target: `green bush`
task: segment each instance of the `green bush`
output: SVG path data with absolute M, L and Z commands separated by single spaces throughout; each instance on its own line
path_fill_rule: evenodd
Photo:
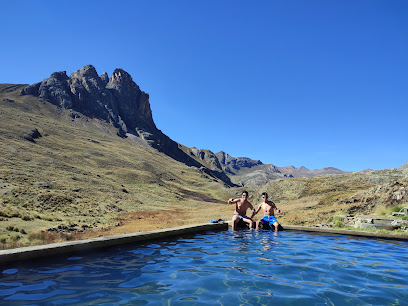
M 16 236 L 12 236 L 11 239 L 13 241 L 17 241 L 22 238 L 21 237 L 20 235 L 14 235 Z
M 29 221 L 33 220 L 33 218 L 27 215 L 25 215 L 21 218 L 25 221 Z
M 345 223 L 342 221 L 336 221 L 334 225 L 336 226 L 334 227 L 338 227 L 341 228 L 345 227 Z
M 390 215 L 394 212 L 398 212 L 405 206 L 401 205 L 399 205 L 392 207 L 390 210 Z

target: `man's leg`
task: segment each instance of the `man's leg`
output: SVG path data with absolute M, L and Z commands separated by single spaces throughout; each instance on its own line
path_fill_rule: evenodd
M 232 227 L 232 230 L 235 230 L 236 227 L 240 219 L 240 218 L 235 215 L 232 217 L 232 225 L 231 223 Z
M 253 229 L 254 221 L 252 219 L 248 218 L 243 218 L 242 220 L 245 222 L 249 224 L 249 228 L 252 229 Z

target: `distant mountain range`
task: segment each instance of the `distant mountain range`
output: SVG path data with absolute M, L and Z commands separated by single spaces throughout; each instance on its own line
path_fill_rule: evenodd
M 256 186 L 277 178 L 292 177 L 308 177 L 329 174 L 344 174 L 344 171 L 332 167 L 314 170 L 310 170 L 304 167 L 297 168 L 292 166 L 280 167 L 270 164 L 264 164 L 259 160 L 255 160 L 245 157 L 233 157 L 222 151 L 214 153 L 209 150 L 187 147 L 172 140 L 156 127 L 153 119 L 149 101 L 149 95 L 141 90 L 128 73 L 122 69 L 115 69 L 110 78 L 106 72 L 99 76 L 95 67 L 88 65 L 68 76 L 65 71 L 52 73 L 50 77 L 38 83 L 24 87 L 21 91 L 20 95 L 31 95 L 47 101 L 63 109 L 70 111 L 73 119 L 83 116 L 100 119 L 109 122 L 116 128 L 118 137 L 130 137 L 142 144 L 151 146 L 178 161 L 190 166 L 196 167 L 207 174 L 222 181 L 228 186 L 240 186 L 249 184 Z
M 222 171 L 228 175 L 233 183 L 242 186 L 248 185 L 259 186 L 266 183 L 271 180 L 280 178 L 305 177 L 309 177 L 321 175 L 326 175 L 343 174 L 347 172 L 331 167 L 314 170 L 310 170 L 304 167 L 297 168 L 293 166 L 283 167 L 278 167 L 272 164 L 264 164 L 259 160 L 255 160 L 245 157 L 233 157 L 222 151 L 215 153 L 208 150 L 201 150 L 194 147 L 190 148 L 183 147 L 183 150 L 203 165 L 214 171 Z

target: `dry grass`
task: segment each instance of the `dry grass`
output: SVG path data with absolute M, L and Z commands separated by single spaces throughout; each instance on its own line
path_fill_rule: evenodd
M 171 226 L 200 219 L 204 223 L 204 218 L 190 218 L 191 221 L 182 221 L 182 211 L 196 210 L 203 210 L 212 205 L 216 206 L 230 196 L 231 191 L 200 172 L 195 168 L 186 166 L 149 147 L 116 136 L 116 131 L 107 123 L 83 117 L 72 119 L 68 111 L 62 111 L 46 102 L 27 96 L 19 96 L 17 91 L 0 94 L 0 237 L 3 247 L 90 237 L 94 235 L 106 234 L 110 231 L 124 232 Z M 148 222 L 134 222 L 133 217 L 137 215 L 147 216 L 161 212 L 175 213 L 179 219 L 164 218 L 152 225 Z M 36 127 L 44 137 L 36 139 L 34 144 L 20 137 L 28 130 Z M 24 230 L 26 234 L 5 230 L 11 226 Z M 5 85 L 0 85 L 1 92 Z M 217 214 L 210 218 L 218 218 Z
M 226 188 L 220 183 L 202 173 L 195 168 L 186 166 L 151 148 L 140 144 L 129 138 L 123 139 L 117 136 L 114 128 L 104 121 L 82 117 L 73 119 L 68 111 L 63 111 L 48 103 L 29 96 L 19 96 L 18 91 L 4 92 L 6 85 L 0 83 L 0 247 L 5 248 L 87 238 L 105 235 L 135 232 L 205 222 L 217 218 L 229 220 L 235 207 L 225 204 L 228 198 L 240 196 L 242 188 Z M 385 184 L 398 180 L 404 184 L 408 183 L 398 170 L 373 174 L 354 174 L 329 177 L 287 179 L 272 181 L 256 190 L 250 190 L 250 200 L 255 206 L 260 202 L 260 192 L 267 191 L 282 210 L 277 216 L 280 223 L 309 225 L 325 222 L 337 214 L 346 212 L 355 206 L 359 209 L 383 213 L 393 206 L 406 203 L 407 197 L 395 201 L 395 193 L 403 187 Z M 43 136 L 31 142 L 20 137 L 31 128 L 37 128 Z M 377 186 L 386 186 L 378 191 L 368 191 Z

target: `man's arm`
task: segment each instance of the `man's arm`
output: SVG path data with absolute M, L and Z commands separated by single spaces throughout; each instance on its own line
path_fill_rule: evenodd
M 237 199 L 231 198 L 228 200 L 228 204 L 234 204 L 238 202 L 239 202 L 240 199 L 239 198 Z
M 273 201 L 272 203 L 273 205 L 276 210 L 276 211 L 280 213 L 281 211 L 276 205 Z
M 251 219 L 259 212 L 262 206 L 262 204 L 260 204 L 258 208 L 257 207 L 256 211 L 250 203 L 250 207 L 252 207 L 253 215 L 252 213 Z

